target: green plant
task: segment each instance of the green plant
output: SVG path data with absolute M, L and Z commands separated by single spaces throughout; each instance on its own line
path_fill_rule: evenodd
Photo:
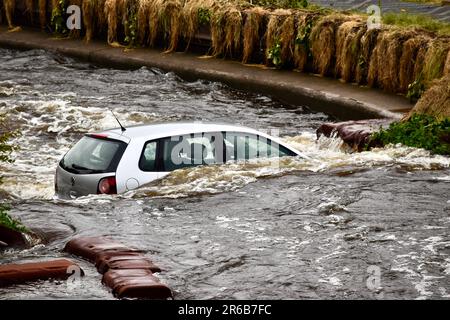
M 309 58 L 311 55 L 310 47 L 309 45 L 309 41 L 311 33 L 313 26 L 313 22 L 312 20 L 308 20 L 304 26 L 298 29 L 297 35 L 295 41 L 295 45 L 298 46 L 303 46 L 308 54 Z
M 0 225 L 12 230 L 24 233 L 29 232 L 29 230 L 18 220 L 9 216 L 7 212 L 10 208 L 4 205 L 0 205 Z
M 386 129 L 381 129 L 370 137 L 368 147 L 377 146 L 383 146 L 389 144 L 395 144 L 399 143 L 407 146 L 427 149 L 428 150 L 435 154 L 450 155 L 450 117 L 440 121 L 433 117 L 426 115 L 418 114 L 414 114 L 406 121 L 393 123 Z
M 0 114 L 0 162 L 12 163 L 11 153 L 15 150 L 17 150 L 17 147 L 8 143 L 9 139 L 18 135 L 18 133 L 14 132 L 6 131 L 6 128 L 4 124 L 5 120 Z M 9 216 L 6 212 L 10 209 L 6 206 L 0 203 L 0 225 L 4 226 L 10 229 L 22 232 L 27 232 L 27 229 L 17 220 Z M 2 180 L 0 176 L 0 185 Z
M 127 19 L 124 23 L 125 31 L 125 37 L 124 41 L 126 45 L 130 48 L 138 46 L 137 45 L 138 40 L 137 37 L 137 10 L 136 5 L 137 4 L 133 3 L 127 8 Z
M 268 52 L 268 59 L 272 62 L 274 66 L 278 68 L 282 66 L 283 62 L 281 58 L 281 43 L 277 40 L 274 45 Z
M 198 11 L 198 21 L 199 25 L 209 25 L 211 20 L 211 11 L 207 8 L 199 8 Z
M 67 35 L 69 31 L 67 27 L 65 17 L 65 13 L 67 9 L 68 4 L 67 4 L 66 0 L 59 0 L 54 9 L 53 7 L 51 21 L 51 25 L 53 28 L 54 33 L 59 34 L 57 35 L 65 36 Z
M 408 91 L 406 97 L 412 102 L 417 101 L 422 95 L 425 91 L 425 86 L 423 82 L 422 75 L 419 75 L 419 76 L 415 81 L 408 85 Z
M 367 62 L 365 57 L 361 54 L 360 53 L 358 60 L 358 64 L 360 68 L 365 70 L 367 67 Z

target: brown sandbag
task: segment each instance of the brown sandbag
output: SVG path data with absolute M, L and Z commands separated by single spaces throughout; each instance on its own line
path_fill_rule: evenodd
M 126 252 L 118 251 L 107 251 L 98 254 L 96 259 L 95 262 L 96 268 L 99 262 L 99 261 L 112 258 L 112 257 L 121 256 L 136 257 L 140 257 L 142 256 L 140 252 L 138 251 L 124 251 Z
M 146 269 L 125 269 L 123 270 L 110 270 L 108 271 L 103 275 L 102 282 L 104 284 L 108 287 L 112 289 L 113 289 L 115 285 L 126 278 L 138 278 L 148 276 L 152 276 L 153 274 L 150 270 Z
M 65 245 L 64 251 L 68 252 L 74 255 L 82 257 L 92 262 L 96 261 L 100 254 L 108 252 L 112 253 L 113 252 L 119 253 L 132 252 L 140 252 L 130 248 L 122 244 L 114 242 L 109 239 L 101 237 L 80 237 L 71 240 Z
M 10 264 L 0 265 L 0 287 L 1 287 L 13 284 L 19 284 L 27 282 L 52 279 L 65 280 L 69 278 L 74 272 L 70 270 L 77 267 L 80 271 L 80 275 L 84 277 L 84 272 L 78 265 L 71 261 L 66 259 L 61 259 L 57 260 L 32 263 L 16 264 Z
M 160 283 L 158 279 L 152 276 L 144 276 L 146 277 L 124 278 L 119 280 L 115 285 L 113 291 L 114 296 L 121 299 L 125 298 L 138 299 L 150 299 L 165 300 L 173 297 L 171 290 L 165 285 Z
M 165 300 L 173 297 L 172 291 L 164 284 L 160 283 L 159 279 L 152 275 L 151 270 L 139 269 L 123 269 L 121 270 L 110 270 L 104 274 L 102 281 L 105 285 L 112 289 L 113 294 L 118 298 L 145 299 L 156 299 Z
M 172 297 L 172 293 L 170 289 L 153 276 L 153 272 L 161 272 L 160 268 L 156 266 L 147 258 L 139 253 L 142 252 L 114 242 L 108 238 L 98 237 L 81 237 L 71 240 L 66 244 L 65 251 L 82 257 L 95 263 L 99 272 L 104 274 L 102 282 L 112 289 L 113 294 L 118 298 L 141 299 L 167 299 Z
M 322 135 L 327 137 L 331 137 L 335 135 L 340 138 L 351 147 L 361 152 L 368 141 L 371 134 L 379 130 L 381 127 L 385 128 L 394 121 L 390 119 L 369 119 L 371 120 L 350 121 L 335 123 L 326 123 L 321 125 L 316 132 L 318 138 Z
M 96 261 L 96 266 L 99 273 L 103 274 L 111 269 L 115 270 L 132 269 L 140 269 L 149 270 L 152 272 L 161 272 L 161 269 L 153 264 L 150 260 L 143 256 L 135 255 L 120 255 L 108 256 L 106 253 Z

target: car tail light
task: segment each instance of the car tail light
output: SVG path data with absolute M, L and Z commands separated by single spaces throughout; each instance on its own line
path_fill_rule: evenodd
M 97 138 L 102 139 L 108 138 L 108 135 L 106 134 L 89 134 L 87 135 L 93 138 Z
M 116 180 L 115 177 L 108 177 L 100 180 L 98 187 L 98 194 L 117 194 Z

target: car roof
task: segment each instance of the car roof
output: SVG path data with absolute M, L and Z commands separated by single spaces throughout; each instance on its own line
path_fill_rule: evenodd
M 241 132 L 257 134 L 261 134 L 261 132 L 247 127 L 222 123 L 187 122 L 175 122 L 171 123 L 159 123 L 146 125 L 142 125 L 126 127 L 126 131 L 122 132 L 120 128 L 111 129 L 96 133 L 96 134 L 107 135 L 112 135 L 112 138 L 119 138 L 120 140 L 131 140 L 139 138 L 152 139 L 156 139 L 173 136 L 193 133 L 212 132 Z M 119 137 L 126 138 L 124 139 L 120 139 Z
M 291 146 L 282 142 L 279 138 L 254 129 L 239 125 L 235 125 L 224 123 L 210 122 L 212 123 L 198 122 L 171 122 L 167 123 L 157 123 L 145 125 L 141 125 L 126 127 L 126 131 L 124 132 L 119 128 L 111 129 L 100 132 L 94 133 L 94 135 L 100 135 L 130 143 L 131 140 L 153 140 L 167 137 L 190 134 L 193 133 L 218 132 L 238 132 L 259 135 L 269 139 L 279 144 L 284 146 L 299 155 L 305 158 L 309 158 Z

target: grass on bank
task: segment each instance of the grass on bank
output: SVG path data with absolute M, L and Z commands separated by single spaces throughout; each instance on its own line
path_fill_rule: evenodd
M 413 14 L 405 12 L 395 13 L 392 12 L 383 14 L 382 20 L 384 24 L 397 26 L 402 27 L 415 27 L 420 28 L 443 35 L 450 35 L 450 23 L 443 22 L 426 15 L 417 14 Z
M 407 120 L 403 122 L 397 122 L 393 123 L 386 129 L 382 129 L 371 136 L 370 145 L 379 146 L 384 146 L 390 144 L 400 144 L 411 147 L 422 148 L 430 151 L 435 154 L 450 155 L 450 118 L 446 118 L 442 120 L 438 120 L 432 116 L 415 114 Z

